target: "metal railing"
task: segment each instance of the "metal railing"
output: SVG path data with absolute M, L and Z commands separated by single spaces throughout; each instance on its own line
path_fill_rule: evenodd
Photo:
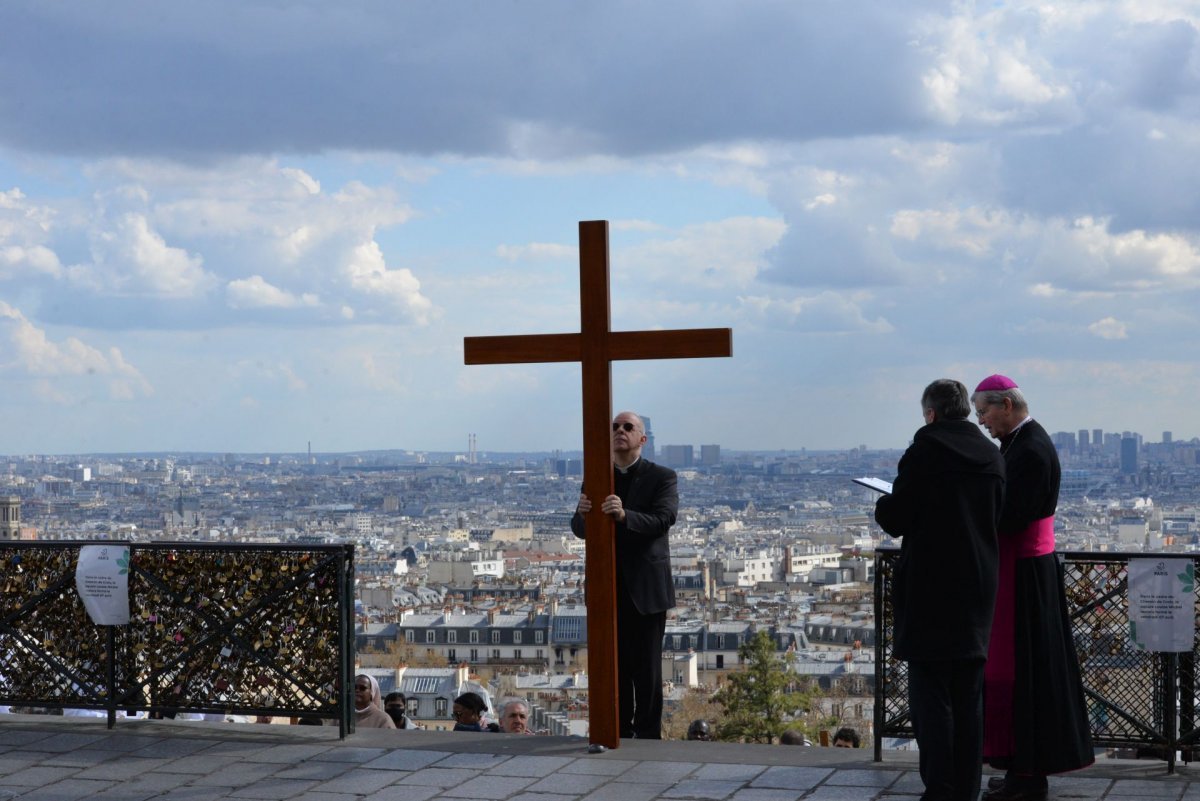
M 311 717 L 338 721 L 342 737 L 353 730 L 352 676 L 354 664 L 353 545 L 314 546 L 172 543 L 4 541 L 0 547 L 0 703 L 16 707 L 105 710 L 111 729 L 119 712 L 146 712 L 155 717 L 183 712 Z M 75 572 L 81 546 L 98 544 L 130 549 L 128 572 L 130 624 L 103 627 L 92 622 L 76 589 Z
M 1133 647 L 1129 639 L 1127 588 L 1127 571 L 1130 558 L 1147 558 L 1151 553 L 1125 553 L 1059 552 L 1072 635 L 1080 666 L 1093 741 L 1097 746 L 1135 749 L 1139 756 L 1151 756 L 1167 761 L 1168 771 L 1173 772 L 1178 752 L 1189 762 L 1200 738 L 1197 722 L 1196 654 L 1200 641 L 1194 640 L 1192 653 L 1181 654 L 1145 652 Z M 909 711 L 907 665 L 893 656 L 891 590 L 900 549 L 886 548 L 876 550 L 875 599 L 876 640 L 875 760 L 882 760 L 882 737 L 914 737 Z M 1172 559 L 1187 555 L 1169 554 Z

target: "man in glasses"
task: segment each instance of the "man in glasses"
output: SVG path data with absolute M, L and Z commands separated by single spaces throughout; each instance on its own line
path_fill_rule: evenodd
M 642 419 L 632 412 L 623 411 L 613 420 L 614 493 L 601 500 L 599 508 L 615 522 L 618 685 L 620 737 L 661 740 L 661 721 L 663 705 L 661 657 L 667 610 L 676 605 L 670 564 L 669 530 L 676 520 L 678 505 L 677 477 L 674 471 L 641 458 L 642 448 L 647 440 Z M 592 501 L 582 493 L 571 523 L 573 534 L 584 539 L 585 516 L 592 508 Z

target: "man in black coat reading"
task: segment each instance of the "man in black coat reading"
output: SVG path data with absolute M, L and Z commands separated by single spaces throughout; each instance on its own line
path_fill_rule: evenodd
M 667 611 L 676 605 L 669 553 L 669 530 L 676 520 L 678 505 L 677 477 L 674 471 L 641 458 L 642 447 L 647 440 L 640 416 L 625 410 L 613 420 L 614 494 L 606 497 L 599 508 L 615 522 L 618 687 L 620 737 L 661 740 L 662 694 L 662 647 Z M 593 507 L 588 497 L 582 493 L 570 526 L 577 537 L 585 538 L 584 517 Z
M 968 418 L 971 407 L 966 387 L 958 381 L 939 379 L 925 388 L 921 401 L 925 423 L 901 459 L 892 492 L 878 499 L 874 517 L 886 532 L 903 540 L 893 584 L 895 656 L 908 662 L 909 704 L 919 748 L 919 769 L 926 789 L 922 801 L 973 801 L 979 796 L 983 742 L 982 711 L 983 680 L 997 587 L 997 527 L 1004 499 L 1005 471 L 1001 454 Z

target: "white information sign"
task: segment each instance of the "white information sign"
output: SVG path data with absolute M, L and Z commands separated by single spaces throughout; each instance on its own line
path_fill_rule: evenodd
M 89 615 L 97 625 L 125 625 L 129 623 L 128 575 L 130 550 L 126 545 L 111 544 L 107 545 L 87 545 L 81 547 L 76 570 L 76 583 L 77 591 Z
M 1130 558 L 1128 566 L 1128 600 L 1130 641 L 1138 649 L 1154 652 L 1192 652 L 1195 622 L 1194 567 L 1191 559 L 1167 558 Z

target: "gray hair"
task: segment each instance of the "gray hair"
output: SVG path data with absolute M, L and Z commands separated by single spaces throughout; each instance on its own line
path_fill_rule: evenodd
M 967 389 L 961 382 L 950 379 L 938 379 L 929 384 L 924 390 L 921 401 L 922 407 L 925 411 L 932 410 L 935 414 L 936 418 L 940 420 L 963 420 L 969 416 L 971 409 L 967 396 Z
M 987 405 L 1002 405 L 1006 399 L 1011 401 L 1013 409 L 1018 412 L 1028 412 L 1028 403 L 1018 388 L 1014 387 L 1010 389 L 977 391 L 971 397 L 972 403 L 981 402 Z
M 526 710 L 526 714 L 530 714 L 532 710 L 529 703 L 522 698 L 513 697 L 508 699 L 502 704 L 500 712 L 501 717 L 507 714 L 508 708 L 513 705 L 518 704 L 524 706 Z

